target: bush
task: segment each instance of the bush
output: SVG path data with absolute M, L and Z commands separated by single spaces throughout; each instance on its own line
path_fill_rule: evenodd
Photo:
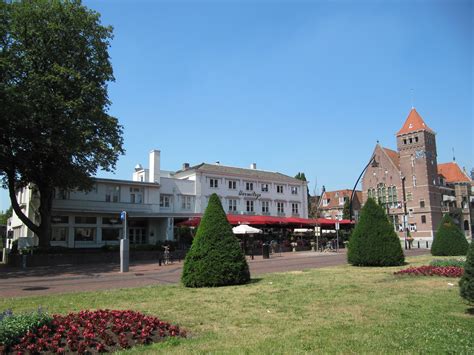
M 431 251 L 432 255 L 437 256 L 466 256 L 469 245 L 463 233 L 450 216 L 447 213 L 443 218 L 439 226 L 432 244 Z
M 182 276 L 182 282 L 187 287 L 211 287 L 229 285 L 244 284 L 250 280 L 250 275 L 248 265 L 240 247 L 238 240 L 234 235 L 220 201 L 217 195 L 213 194 L 209 199 L 209 203 L 204 214 L 191 247 L 185 258 Z
M 430 266 L 441 267 L 448 267 L 452 266 L 453 267 L 457 267 L 464 268 L 465 262 L 465 260 L 461 259 L 444 259 L 446 260 L 440 259 L 436 259 L 430 262 Z
M 353 265 L 358 266 L 391 266 L 402 265 L 404 262 L 404 256 L 400 241 L 385 213 L 384 209 L 376 203 L 373 199 L 369 198 L 362 209 L 359 222 L 351 235 L 348 246 L 348 262 Z
M 14 343 L 30 330 L 31 331 L 48 324 L 52 321 L 52 317 L 45 313 L 39 308 L 38 311 L 34 312 L 15 315 L 10 311 L 3 312 L 0 317 L 0 344 L 1 344 L 7 347 Z
M 460 286 L 460 292 L 461 296 L 469 302 L 474 304 L 474 240 L 470 246 L 464 268 L 464 274 L 459 284 Z

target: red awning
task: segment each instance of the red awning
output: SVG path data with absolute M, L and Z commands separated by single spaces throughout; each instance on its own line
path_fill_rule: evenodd
M 314 219 L 309 219 L 294 217 L 277 217 L 273 216 L 251 215 L 227 215 L 227 219 L 231 225 L 237 225 L 242 224 L 262 226 L 263 225 L 289 225 L 314 226 L 318 225 L 323 226 L 335 226 L 336 221 L 341 225 L 349 225 L 355 223 L 348 220 L 335 220 L 322 218 Z M 196 227 L 200 224 L 201 217 L 194 217 L 185 221 L 178 223 L 179 226 L 185 226 Z

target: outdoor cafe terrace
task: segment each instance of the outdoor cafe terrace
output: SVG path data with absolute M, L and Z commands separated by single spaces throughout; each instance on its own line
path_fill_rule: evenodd
M 348 220 L 336 220 L 321 218 L 313 219 L 309 219 L 294 217 L 280 217 L 256 215 L 227 215 L 227 219 L 231 225 L 237 225 L 244 224 L 252 226 L 268 226 L 291 227 L 311 227 L 318 226 L 328 228 L 334 228 L 337 221 L 342 226 L 349 226 L 355 222 Z M 202 217 L 193 217 L 176 225 L 180 226 L 197 227 L 200 223 Z

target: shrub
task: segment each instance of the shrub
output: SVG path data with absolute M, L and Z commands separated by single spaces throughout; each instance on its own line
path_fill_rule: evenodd
M 436 259 L 430 262 L 430 266 L 442 267 L 446 267 L 451 266 L 464 268 L 465 262 L 465 260 L 461 259 L 444 259 L 446 260 L 440 259 Z
M 384 209 L 376 203 L 373 199 L 369 198 L 362 209 L 359 222 L 351 235 L 348 247 L 348 262 L 353 265 L 358 266 L 394 266 L 404 264 L 404 256 L 400 241 L 385 213 Z
M 9 310 L 2 313 L 0 323 L 0 344 L 1 344 L 7 347 L 15 342 L 29 331 L 31 331 L 48 324 L 52 321 L 52 317 L 45 313 L 40 309 L 35 312 L 20 314 L 14 314 Z
M 461 296 L 469 302 L 474 304 L 474 241 L 472 241 L 470 246 L 465 264 L 465 271 L 463 276 L 460 282 L 460 292 Z
M 434 276 L 455 277 L 462 277 L 464 270 L 462 267 L 450 266 L 436 267 L 438 266 L 421 266 L 419 267 L 412 267 L 393 273 L 396 275 L 401 275 L 424 276 Z
M 185 258 L 182 276 L 182 282 L 187 287 L 211 287 L 229 285 L 244 284 L 250 280 L 250 275 L 248 265 L 240 247 L 238 240 L 234 235 L 220 201 L 217 195 L 213 194 L 210 198 L 206 209 L 191 247 Z
M 441 221 L 432 244 L 431 251 L 432 255 L 437 256 L 466 256 L 469 245 L 463 233 L 460 229 L 454 222 L 452 218 L 449 214 L 446 214 Z

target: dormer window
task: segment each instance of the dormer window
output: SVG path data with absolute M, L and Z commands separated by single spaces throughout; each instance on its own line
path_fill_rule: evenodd
M 323 206 L 326 206 L 324 207 L 328 206 L 329 202 L 329 200 L 327 199 L 323 199 Z

